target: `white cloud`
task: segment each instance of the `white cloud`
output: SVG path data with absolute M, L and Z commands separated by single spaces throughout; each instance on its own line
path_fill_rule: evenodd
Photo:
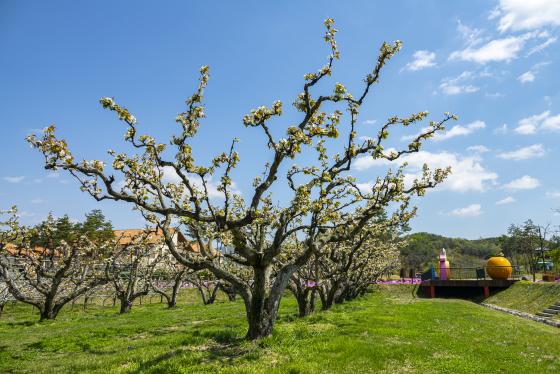
M 18 214 L 19 217 L 26 217 L 30 218 L 31 217 L 35 217 L 36 215 L 36 213 L 35 212 L 23 211 L 19 211 Z
M 494 129 L 494 134 L 506 134 L 508 131 L 508 125 L 504 123 L 499 127 Z
M 492 20 L 500 16 L 501 14 L 501 10 L 500 12 L 499 6 L 498 6 L 491 11 L 490 11 L 488 16 L 488 20 Z
M 465 80 L 466 81 L 471 80 L 475 77 L 473 73 L 469 71 L 465 71 L 458 76 L 454 78 L 444 78 L 441 83 L 439 87 L 444 94 L 451 95 L 455 95 L 463 93 L 471 93 L 478 92 L 479 88 L 470 84 L 466 84 Z
M 560 191 L 547 191 L 546 193 L 546 197 L 556 199 L 560 198 Z
M 545 49 L 552 44 L 557 41 L 557 37 L 548 37 L 546 41 L 542 43 L 537 45 L 530 50 L 529 51 L 527 54 L 527 56 L 531 56 L 532 54 L 537 53 Z
M 458 21 L 457 30 L 463 39 L 466 43 L 468 45 L 475 45 L 481 42 L 482 40 L 481 36 L 482 32 L 481 30 L 474 28 L 468 27 L 470 26 L 464 25 L 460 20 Z
M 535 74 L 531 71 L 527 71 L 519 76 L 517 79 L 522 83 L 533 82 L 535 79 Z
M 450 212 L 449 211 L 449 215 L 461 217 L 473 217 L 478 216 L 482 214 L 481 205 L 479 204 L 472 204 L 468 206 L 467 207 L 455 209 Z
M 374 182 L 372 181 L 364 183 L 356 183 L 357 188 L 364 193 L 371 192 L 372 186 L 373 188 Z
M 557 0 L 501 0 L 498 9 L 500 18 L 499 23 L 498 30 L 502 32 L 510 30 L 514 31 L 535 29 L 545 26 L 556 26 L 560 25 L 560 2 Z
M 523 147 L 513 151 L 499 153 L 497 156 L 500 158 L 508 160 L 513 160 L 517 161 L 520 160 L 524 160 L 534 158 L 539 158 L 544 156 L 546 152 L 542 144 L 534 144 L 534 145 Z
M 464 136 L 468 135 L 472 133 L 476 130 L 485 128 L 485 122 L 478 120 L 465 125 L 456 125 L 450 128 L 448 131 L 437 133 L 430 139 L 436 141 L 443 141 L 455 137 L 460 136 Z M 427 132 L 430 128 L 426 127 L 421 130 L 418 134 L 412 135 L 406 135 L 401 137 L 401 140 L 406 141 L 412 140 L 423 133 Z
M 504 188 L 514 190 L 525 190 L 534 189 L 540 186 L 540 184 L 539 180 L 530 176 L 526 175 L 522 177 L 511 181 L 503 186 Z
M 519 134 L 527 135 L 536 133 L 537 128 L 545 118 L 549 116 L 550 112 L 547 111 L 540 114 L 521 119 L 518 123 L 518 126 L 513 130 Z
M 18 183 L 22 182 L 25 178 L 25 176 L 7 176 L 3 178 L 6 181 L 10 183 Z
M 502 205 L 514 203 L 516 200 L 512 196 L 508 196 L 503 199 L 500 200 L 495 203 L 497 205 Z
M 501 39 L 492 40 L 479 47 L 473 46 L 469 46 L 465 49 L 452 52 L 448 60 L 459 60 L 477 62 L 475 63 L 483 64 L 494 61 L 510 61 L 516 58 L 527 40 L 533 36 L 530 34 L 525 34 L 520 36 L 513 36 Z
M 560 114 L 558 115 L 546 118 L 543 123 L 542 122 L 541 128 L 547 130 L 556 131 L 560 130 Z
M 471 85 L 460 85 L 452 84 L 448 82 L 442 82 L 444 83 L 440 84 L 440 88 L 442 92 L 448 95 L 455 95 L 465 93 L 473 93 L 479 91 L 479 87 L 478 87 Z
M 551 116 L 550 110 L 545 112 L 525 118 L 521 119 L 518 124 L 514 131 L 522 135 L 528 135 L 535 134 L 539 130 L 560 131 L 560 115 Z
M 458 136 L 463 136 L 468 135 L 475 131 L 475 130 L 482 129 L 486 127 L 485 122 L 478 120 L 463 126 L 461 125 L 455 125 L 449 130 L 443 133 L 437 133 L 432 139 L 435 141 L 441 141 L 449 139 Z
M 45 200 L 41 198 L 36 198 L 29 201 L 33 204 L 41 204 L 45 202 Z
M 390 162 L 384 159 L 373 159 L 367 156 L 358 158 L 354 164 L 356 170 L 361 171 L 378 166 L 399 166 L 406 162 L 408 165 L 406 171 L 408 180 L 420 176 L 423 165 L 426 164 L 431 168 L 444 168 L 449 166 L 452 168 L 452 172 L 442 184 L 438 186 L 438 190 L 446 190 L 462 192 L 473 191 L 485 191 L 488 183 L 495 183 L 498 177 L 497 173 L 487 170 L 481 163 L 481 158 L 477 156 L 470 156 L 466 157 L 448 152 L 433 153 L 426 151 L 421 151 L 416 153 L 403 156 L 394 162 Z
M 376 124 L 377 120 L 373 119 L 368 119 L 364 121 L 361 123 L 367 125 L 372 125 Z
M 490 149 L 483 145 L 475 145 L 467 148 L 468 151 L 476 153 L 485 153 L 490 151 Z
M 504 94 L 499 92 L 494 92 L 496 93 L 485 93 L 485 96 L 491 98 L 495 99 L 496 98 L 500 98 L 505 96 Z
M 414 60 L 408 63 L 405 68 L 411 71 L 415 71 L 424 69 L 436 66 L 435 60 L 436 54 L 432 52 L 425 50 L 418 50 L 413 54 Z
M 528 71 L 520 75 L 517 79 L 522 83 L 533 82 L 535 79 L 536 75 L 540 70 L 543 67 L 549 64 L 549 62 L 542 62 L 537 64 L 536 64 Z

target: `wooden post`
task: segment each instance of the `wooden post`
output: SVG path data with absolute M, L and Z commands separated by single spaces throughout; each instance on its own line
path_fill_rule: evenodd
M 435 286 L 431 285 L 430 288 L 430 296 L 431 298 L 435 298 Z
M 490 295 L 489 288 L 490 287 L 486 286 L 484 288 L 484 298 L 488 298 Z

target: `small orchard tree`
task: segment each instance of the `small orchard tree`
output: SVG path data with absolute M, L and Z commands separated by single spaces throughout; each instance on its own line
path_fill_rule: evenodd
M 7 247 L 13 245 L 19 238 L 21 234 L 17 217 L 17 210 L 15 206 L 8 210 L 0 210 L 0 254 L 6 253 Z M 0 268 L 0 316 L 2 315 L 5 304 L 11 299 L 13 298 L 6 283 L 4 282 L 2 274 L 4 274 Z
M 317 295 L 319 295 L 323 310 L 330 309 L 333 304 L 351 300 L 364 294 L 371 283 L 379 279 L 382 274 L 394 270 L 399 264 L 399 251 L 403 246 L 405 241 L 399 237 L 403 233 L 398 228 L 407 228 L 406 221 L 411 216 L 393 216 L 392 222 L 382 214 L 375 221 L 370 223 L 353 240 L 325 245 L 319 252 L 315 254 L 313 259 L 293 274 L 288 287 L 295 297 L 298 303 L 300 317 L 308 315 L 314 311 Z M 299 243 L 296 239 L 293 244 L 297 253 Z
M 323 248 L 314 265 L 317 287 L 323 310 L 330 309 L 332 305 L 351 300 L 364 294 L 371 283 L 379 279 L 384 273 L 394 270 L 399 264 L 399 250 L 403 244 L 403 240 L 399 238 L 398 232 L 395 227 L 403 224 L 407 221 L 397 217 L 392 222 L 384 219 L 378 220 L 370 224 L 351 241 L 327 245 Z
M 200 68 L 200 82 L 196 91 L 186 102 L 186 110 L 175 117 L 180 132 L 169 140 L 170 147 L 148 135 L 140 135 L 137 120 L 130 111 L 109 97 L 101 98 L 102 107 L 115 113 L 126 125 L 125 141 L 136 151 L 132 154 L 109 152 L 112 157 L 112 172 L 101 159 L 78 162 L 65 141 L 55 136 L 55 126 L 48 127 L 41 138 L 30 136 L 27 140 L 44 155 L 46 169 L 65 169 L 78 180 L 82 189 L 98 200 L 125 201 L 144 212 L 149 221 L 158 225 L 163 231 L 168 247 L 179 262 L 194 270 L 206 269 L 216 277 L 231 284 L 244 301 L 249 328 L 246 338 L 253 339 L 268 335 L 272 332 L 281 299 L 292 275 L 312 258 L 312 254 L 327 244 L 352 240 L 376 214 L 396 204 L 406 208 L 412 196 L 420 196 L 444 180 L 450 170 L 425 168 L 412 183 L 404 183 L 404 167 L 381 174 L 367 191 L 360 190 L 356 180 L 349 173 L 354 162 L 359 158 L 394 161 L 405 155 L 418 152 L 425 140 L 444 129 L 444 124 L 455 117 L 446 113 L 440 121 L 430 121 L 422 132 L 401 149 L 385 149 L 385 143 L 393 128 L 422 124 L 427 116 L 427 111 L 404 117 L 394 116 L 382 124 L 371 139 L 362 142 L 357 136 L 359 112 L 374 84 L 379 82 L 382 68 L 401 49 L 401 42 L 383 43 L 373 69 L 365 76 L 363 88 L 353 96 L 342 83 L 334 83 L 332 91 L 319 94 L 312 92 L 332 74 L 334 63 L 340 56 L 335 37 L 334 20 L 326 19 L 324 39 L 332 51 L 325 66 L 313 73 L 305 74 L 302 90 L 292 103 L 299 118 L 293 125 L 285 126 L 285 136 L 277 137 L 270 127 L 284 114 L 281 100 L 252 110 L 241 121 L 247 127 L 261 129 L 264 139 L 263 148 L 269 152 L 263 171 L 254 178 L 253 189 L 246 192 L 246 200 L 232 188 L 233 174 L 240 161 L 236 138 L 228 150 L 219 154 L 207 165 L 197 163 L 193 154 L 193 140 L 206 113 L 203 100 L 209 77 L 209 67 Z M 227 257 L 252 273 L 248 283 L 223 267 L 216 253 L 201 246 L 199 256 L 183 256 L 173 243 L 172 223 L 178 221 L 186 225 L 193 237 L 203 238 L 206 244 L 218 239 L 234 249 Z M 273 271 L 274 261 L 282 255 L 285 241 L 296 234 L 304 238 L 302 249 L 279 269 Z M 288 191 L 291 195 L 280 202 L 272 198 L 273 185 Z M 212 181 L 218 181 L 215 189 L 222 194 L 222 199 L 211 199 L 209 192 Z M 289 167 L 297 158 L 303 163 Z M 114 177 L 113 172 L 121 173 L 121 178 Z M 169 180 L 169 172 L 176 177 Z
M 162 257 L 161 250 L 157 250 L 148 240 L 150 236 L 150 230 L 146 230 L 144 234 L 134 238 L 130 242 L 123 244 L 118 244 L 118 248 L 113 253 L 111 259 L 110 264 L 106 269 L 106 277 L 113 286 L 116 298 L 120 301 L 120 314 L 129 313 L 135 300 L 140 297 L 148 295 L 153 286 L 154 276 L 154 272 Z
M 34 306 L 40 311 L 40 320 L 55 319 L 62 308 L 68 303 L 106 282 L 103 275 L 106 259 L 111 249 L 111 242 L 101 240 L 93 241 L 85 232 L 80 230 L 80 225 L 72 225 L 67 216 L 56 220 L 50 215 L 45 221 L 33 228 L 18 227 L 17 221 L 12 220 L 7 231 L 1 236 L 16 238 L 16 240 L 5 244 L 0 252 L 0 274 L 15 299 Z M 92 233 L 99 233 L 96 229 L 91 228 Z
M 202 301 L 204 305 L 213 304 L 216 299 L 219 288 L 219 281 L 214 277 L 212 273 L 206 270 L 200 270 L 195 273 L 189 277 L 190 282 L 196 287 L 199 292 Z
M 163 255 L 158 267 L 155 271 L 153 277 L 154 278 L 151 285 L 154 292 L 162 296 L 166 301 L 169 309 L 175 308 L 177 304 L 177 297 L 180 290 L 183 285 L 192 275 L 193 271 L 181 264 L 172 256 L 166 253 Z
M 5 253 L 8 249 L 13 247 L 19 243 L 23 240 L 25 231 L 24 228 L 20 227 L 17 212 L 17 208 L 18 207 L 14 206 L 7 210 L 0 210 L 0 249 L 1 253 Z
M 237 292 L 235 287 L 228 283 L 223 281 L 219 283 L 219 289 L 227 296 L 229 301 L 235 301 L 237 296 Z
M 291 277 L 287 287 L 295 297 L 298 304 L 298 313 L 299 317 L 304 317 L 309 315 L 315 311 L 315 304 L 318 292 L 317 275 L 317 257 L 293 273 L 292 277 Z

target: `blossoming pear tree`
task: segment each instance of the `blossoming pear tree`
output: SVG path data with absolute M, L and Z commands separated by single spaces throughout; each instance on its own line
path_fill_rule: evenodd
M 378 280 L 381 276 L 396 269 L 399 265 L 399 257 L 400 249 L 404 244 L 404 240 L 400 238 L 397 226 L 403 224 L 399 221 L 389 225 L 387 221 L 381 221 L 370 225 L 352 240 L 334 245 L 332 243 L 323 248 L 325 254 L 317 257 L 317 263 L 314 269 L 317 276 L 317 286 L 323 310 L 330 309 L 332 305 L 352 300 L 364 294 L 371 282 Z
M 319 83 L 331 76 L 335 62 L 340 56 L 335 37 L 334 21 L 329 18 L 324 21 L 326 29 L 324 38 L 331 50 L 326 65 L 314 73 L 305 74 L 302 90 L 294 100 L 293 106 L 300 115 L 298 122 L 285 128 L 285 137 L 277 138 L 271 128 L 273 122 L 280 122 L 284 109 L 282 101 L 276 101 L 270 106 L 260 106 L 243 117 L 244 126 L 261 130 L 264 140 L 262 157 L 268 159 L 262 171 L 254 178 L 252 190 L 239 195 L 233 188 L 233 174 L 240 161 L 236 138 L 227 151 L 217 154 L 208 165 L 198 164 L 193 155 L 194 139 L 205 116 L 204 94 L 209 78 L 209 67 L 200 68 L 200 81 L 195 93 L 186 100 L 186 109 L 175 118 L 180 131 L 166 144 L 157 142 L 152 136 L 141 134 L 137 120 L 128 109 L 108 97 L 100 99 L 102 107 L 113 112 L 127 127 L 124 138 L 134 150 L 131 154 L 108 151 L 112 158 L 112 170 L 100 160 L 78 161 L 64 140 L 56 136 L 54 126 L 47 127 L 42 137 L 30 136 L 28 142 L 44 155 L 46 169 L 64 169 L 77 179 L 82 189 L 98 201 L 110 200 L 127 202 L 141 211 L 148 220 L 162 229 L 169 249 L 180 263 L 194 270 L 204 269 L 234 286 L 245 304 L 248 326 L 247 339 L 253 339 L 268 335 L 272 332 L 280 301 L 292 274 L 308 262 L 312 255 L 325 245 L 353 240 L 378 213 L 396 205 L 399 211 L 411 215 L 415 212 L 407 209 L 412 196 L 420 196 L 444 180 L 449 170 L 424 168 L 421 174 L 410 184 L 404 182 L 404 167 L 380 174 L 368 191 L 360 190 L 356 179 L 349 174 L 354 161 L 360 157 L 393 161 L 419 151 L 424 141 L 443 129 L 446 122 L 456 118 L 446 113 L 439 121 L 429 121 L 426 129 L 400 150 L 387 150 L 384 145 L 392 129 L 420 124 L 427 118 L 428 112 L 419 112 L 406 117 L 393 116 L 381 125 L 374 138 L 362 142 L 357 137 L 358 113 L 373 86 L 379 82 L 382 68 L 401 49 L 401 42 L 383 43 L 373 68 L 365 77 L 361 91 L 354 97 L 342 83 L 336 83 L 330 93 L 315 94 Z M 189 234 L 203 244 L 198 255 L 182 255 L 173 242 L 171 229 L 179 222 L 189 228 Z M 273 264 L 283 253 L 285 241 L 295 234 L 303 238 L 302 250 L 295 254 L 278 269 L 273 272 Z M 251 281 L 247 282 L 220 265 L 225 256 L 251 272 Z M 292 194 L 281 202 L 274 202 L 271 186 L 282 186 Z M 209 244 L 218 240 L 232 248 L 231 253 L 221 254 Z M 217 189 L 222 195 L 222 199 L 212 199 L 209 192 L 211 180 L 218 181 Z M 314 162 L 302 164 L 308 157 L 301 157 L 305 153 L 314 155 Z M 172 181 L 165 177 L 171 171 L 177 179 Z M 298 159 L 301 165 L 288 166 Z
M 176 258 L 165 253 L 163 253 L 160 261 L 152 276 L 152 280 L 151 284 L 152 290 L 166 300 L 169 309 L 175 308 L 177 305 L 177 298 L 180 290 L 194 272 L 193 271 L 176 260 Z
M 370 283 L 378 279 L 382 274 L 393 270 L 399 263 L 399 249 L 405 241 L 400 237 L 401 230 L 406 227 L 410 214 L 398 215 L 393 214 L 390 220 L 382 213 L 370 221 L 355 237 L 350 240 L 327 243 L 314 254 L 312 260 L 294 272 L 288 285 L 288 289 L 294 294 L 299 308 L 299 315 L 303 317 L 312 313 L 315 308 L 315 301 L 320 298 L 323 310 L 330 309 L 334 303 L 340 303 L 351 300 L 365 293 Z M 286 247 L 286 254 L 301 252 L 301 241 L 295 236 Z
M 142 234 L 125 244 L 119 244 L 113 251 L 108 265 L 105 270 L 105 278 L 113 286 L 115 295 L 120 300 L 120 305 L 119 314 L 129 313 L 135 300 L 147 295 L 153 289 L 154 275 L 157 266 L 164 257 L 161 249 L 157 249 L 157 247 L 150 244 L 148 240 L 152 232 L 148 228 Z
M 0 222 L 0 277 L 7 286 L 14 299 L 34 306 L 40 311 L 40 321 L 55 319 L 60 311 L 65 305 L 101 285 L 107 283 L 104 273 L 108 257 L 113 249 L 111 240 L 100 240 L 94 241 L 74 227 L 67 231 L 67 216 L 56 220 L 51 216 L 34 228 L 23 227 L 19 224 L 15 210 L 12 209 L 10 219 Z

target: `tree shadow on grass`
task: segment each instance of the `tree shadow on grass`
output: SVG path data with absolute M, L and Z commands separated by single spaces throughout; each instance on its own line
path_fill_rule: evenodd
M 141 364 L 136 370 L 132 371 L 132 373 L 142 373 L 149 369 L 153 368 L 157 366 L 161 363 L 173 358 L 185 352 L 185 349 L 179 348 L 168 352 L 164 354 L 155 357 Z
M 26 321 L 14 322 L 9 322 L 5 323 L 6 326 L 11 327 L 21 327 L 25 326 L 26 327 L 38 324 L 38 321 L 36 320 L 30 320 Z
M 165 353 L 157 356 L 141 364 L 133 373 L 142 373 L 148 370 L 155 368 L 166 361 L 191 352 L 205 352 L 206 356 L 200 360 L 210 363 L 219 361 L 222 364 L 233 364 L 236 359 L 246 355 L 252 351 L 244 343 L 245 341 L 243 337 L 238 335 L 234 329 L 227 328 L 223 329 L 214 329 L 202 332 L 198 330 L 192 331 L 181 346 Z M 206 343 L 197 344 L 197 339 L 191 339 L 197 337 L 203 337 Z M 252 355 L 247 359 L 254 359 Z

